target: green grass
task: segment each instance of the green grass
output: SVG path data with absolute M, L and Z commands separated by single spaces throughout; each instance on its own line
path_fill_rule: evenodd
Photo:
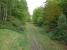
M 39 42 L 40 43 L 44 46 L 45 50 L 65 50 L 63 45 L 56 42 L 50 39 L 48 35 L 41 29 L 40 28 L 36 28 L 36 30 L 39 30 L 39 33 L 36 34 L 36 36 Z
M 24 33 L 23 31 L 22 34 L 21 34 L 17 32 L 5 29 L 0 29 L 0 50 L 29 50 L 28 45 L 28 41 L 26 35 L 25 31 Z
M 32 25 L 27 25 L 27 33 L 29 34 L 33 34 L 30 36 L 34 36 L 39 43 L 40 44 L 41 44 L 44 49 L 47 50 L 67 50 L 65 49 L 63 44 L 60 44 L 55 41 L 54 41 L 49 37 L 47 33 L 46 34 L 43 28 L 41 28 L 34 26 L 31 24 Z
M 41 28 L 35 27 L 31 25 L 32 26 L 28 25 L 30 26 L 27 26 L 27 30 L 21 33 L 10 30 L 6 29 L 0 29 L 0 50 L 31 50 L 31 44 L 29 43 L 31 43 L 29 39 L 28 40 L 28 35 L 30 35 L 31 33 L 33 37 L 34 34 L 35 35 L 35 37 L 40 44 L 41 44 L 44 49 L 45 47 L 45 50 L 65 50 L 63 45 L 55 42 L 56 41 L 51 40 L 47 34 L 43 32 Z M 44 34 L 43 35 L 43 33 L 44 33 Z M 32 34 L 32 33 L 33 33 L 33 34 Z

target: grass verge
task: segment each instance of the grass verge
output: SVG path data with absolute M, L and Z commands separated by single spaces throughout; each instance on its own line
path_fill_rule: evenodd
M 10 30 L 6 29 L 0 29 L 0 50 L 28 50 L 29 49 L 28 46 L 28 41 L 26 37 L 26 33 L 24 32 L 23 31 L 21 35 L 20 33 Z
M 44 32 L 42 28 L 36 28 L 36 30 L 40 30 L 37 32 L 40 32 L 35 35 L 39 42 L 40 43 L 42 44 L 45 49 L 46 50 L 65 50 L 64 46 L 61 44 L 54 42 L 56 41 L 51 40 L 49 36 Z

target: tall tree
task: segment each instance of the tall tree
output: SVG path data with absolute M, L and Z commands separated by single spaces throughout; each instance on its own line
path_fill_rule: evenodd
M 44 7 L 39 7 L 35 9 L 33 13 L 33 22 L 36 24 L 41 26 L 42 23 L 43 25 L 43 17 L 44 11 Z
M 8 27 L 11 27 L 11 25 L 16 28 L 17 27 L 18 28 L 23 25 L 24 25 L 25 21 L 28 19 L 29 15 L 27 4 L 26 0 L 0 0 L 0 25 L 3 24 L 4 25 L 9 25 L 10 22 L 10 26 Z M 9 24 L 7 24 L 7 23 L 8 23 Z
M 47 0 L 46 7 L 44 9 L 44 15 L 43 19 L 45 24 L 49 26 L 51 28 L 52 28 L 56 27 L 57 23 L 58 16 L 59 17 L 62 13 L 62 11 L 60 10 L 62 10 L 60 6 L 59 6 L 57 1 L 53 0 Z

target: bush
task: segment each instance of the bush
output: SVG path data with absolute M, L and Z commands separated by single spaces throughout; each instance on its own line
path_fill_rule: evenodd
M 54 40 L 62 41 L 67 44 L 67 25 L 66 16 L 62 15 L 60 16 L 59 17 L 58 22 L 58 26 L 56 27 L 54 31 L 52 31 L 52 36 L 50 37 Z

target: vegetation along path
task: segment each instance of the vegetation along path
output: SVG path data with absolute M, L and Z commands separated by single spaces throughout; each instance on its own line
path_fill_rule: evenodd
M 42 28 L 37 27 L 31 24 L 26 24 L 26 28 L 25 32 L 27 33 L 27 37 L 29 41 L 30 49 L 31 50 L 65 50 L 63 47 L 63 45 L 61 45 L 53 41 L 45 34 L 42 33 L 44 33 Z
M 63 45 L 59 45 L 59 44 L 53 41 L 45 34 L 42 34 L 45 32 L 42 32 L 42 29 L 32 25 L 33 24 L 26 24 L 26 27 L 24 28 L 26 28 L 24 32 L 21 33 L 10 30 L 6 29 L 0 29 L 0 50 L 65 50 L 63 47 Z

